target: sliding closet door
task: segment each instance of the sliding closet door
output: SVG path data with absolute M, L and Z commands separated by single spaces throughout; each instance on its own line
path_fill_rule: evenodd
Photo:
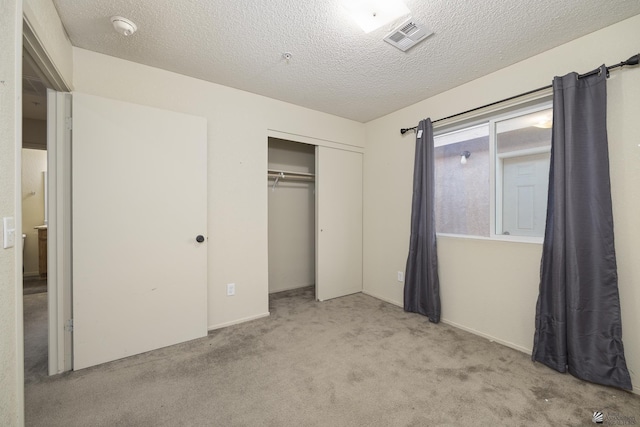
M 205 238 L 207 223 L 207 154 L 206 119 L 198 117 L 76 93 L 73 97 L 73 148 L 72 169 L 73 259 L 74 369 L 79 369 L 204 336 L 207 332 L 207 243 Z
M 362 153 L 317 146 L 316 155 L 316 210 L 317 214 L 316 287 L 316 298 L 321 301 L 363 291 L 362 290 Z

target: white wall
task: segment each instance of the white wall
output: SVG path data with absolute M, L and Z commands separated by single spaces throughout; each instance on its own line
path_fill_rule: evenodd
M 269 213 L 268 231 L 269 257 L 269 292 L 271 293 L 313 285 L 315 280 L 315 183 L 306 181 L 280 180 L 274 189 L 275 179 L 267 181 Z M 269 168 L 274 170 L 308 173 L 315 173 L 315 146 L 271 138 L 269 138 Z
M 0 69 L 0 125 L 0 217 L 14 217 L 16 230 L 21 230 L 20 190 L 21 102 L 21 67 L 22 3 L 18 1 L 3 1 L 0 16 Z M 24 400 L 23 389 L 23 378 L 22 287 L 21 252 L 18 245 L 12 248 L 5 249 L 0 248 L 0 425 L 7 426 L 22 425 Z M 0 230 L 5 231 L 0 223 Z
M 571 42 L 366 124 L 367 142 L 365 154 L 364 274 L 365 292 L 402 306 L 402 284 L 396 281 L 396 271 L 404 271 L 408 248 L 413 161 L 415 134 L 400 135 L 399 129 L 416 125 L 423 117 L 438 119 L 520 93 L 550 84 L 553 77 L 573 71 L 586 72 L 602 64 L 615 64 L 638 52 L 637 42 L 640 38 L 640 15 Z M 533 341 L 535 306 L 538 290 L 541 245 L 440 237 L 438 242 L 443 320 L 530 353 Z M 640 389 L 640 290 L 637 285 L 640 281 L 640 225 L 637 219 L 640 208 L 640 194 L 637 189 L 640 178 L 640 150 L 637 137 L 640 133 L 640 68 L 613 71 L 608 82 L 608 123 L 613 205 L 625 351 L 636 392 Z
M 44 224 L 44 182 L 43 171 L 47 171 L 47 152 L 43 150 L 29 149 L 22 149 L 22 233 L 27 235 L 25 243 L 23 262 L 25 276 L 38 275 L 39 271 L 38 231 L 33 228 Z
M 74 48 L 74 86 L 76 91 L 206 117 L 208 121 L 209 260 L 208 264 L 209 302 L 209 328 L 215 328 L 262 316 L 268 314 L 268 208 L 266 182 L 268 133 L 272 130 L 316 138 L 319 144 L 330 141 L 364 147 L 364 125 L 359 123 L 245 92 L 81 49 Z M 236 283 L 236 296 L 226 297 L 226 283 Z

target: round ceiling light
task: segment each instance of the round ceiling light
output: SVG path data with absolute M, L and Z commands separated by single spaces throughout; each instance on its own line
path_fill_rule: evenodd
M 110 19 L 115 30 L 119 33 L 125 36 L 129 36 L 137 31 L 137 25 L 130 20 L 120 16 L 114 16 L 110 18 Z

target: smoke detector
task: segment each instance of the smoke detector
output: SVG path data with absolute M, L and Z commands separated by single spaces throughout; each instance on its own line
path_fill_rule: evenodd
M 422 25 L 418 24 L 411 20 L 408 20 L 393 31 L 384 38 L 385 41 L 403 51 L 406 51 L 434 33 L 432 32 Z
M 119 16 L 114 16 L 110 18 L 110 19 L 113 26 L 116 31 L 121 34 L 125 36 L 129 36 L 137 31 L 137 25 L 129 19 Z

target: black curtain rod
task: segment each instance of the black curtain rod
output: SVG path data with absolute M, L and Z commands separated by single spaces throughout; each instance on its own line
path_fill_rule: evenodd
M 431 123 L 435 123 L 453 118 L 499 104 L 505 102 L 521 97 L 535 93 L 552 88 L 552 85 L 548 85 L 543 87 L 538 88 L 503 99 L 478 107 L 446 117 L 438 119 Z M 610 70 L 625 66 L 632 66 L 637 65 L 640 61 L 640 54 L 636 54 L 625 61 L 619 63 L 611 66 L 606 67 L 607 73 L 607 77 Z M 596 74 L 599 72 L 599 68 L 586 73 L 578 75 L 578 78 L 582 78 Z M 403 128 L 399 130 L 403 136 L 407 132 L 416 130 L 418 126 L 416 126 L 409 128 Z

